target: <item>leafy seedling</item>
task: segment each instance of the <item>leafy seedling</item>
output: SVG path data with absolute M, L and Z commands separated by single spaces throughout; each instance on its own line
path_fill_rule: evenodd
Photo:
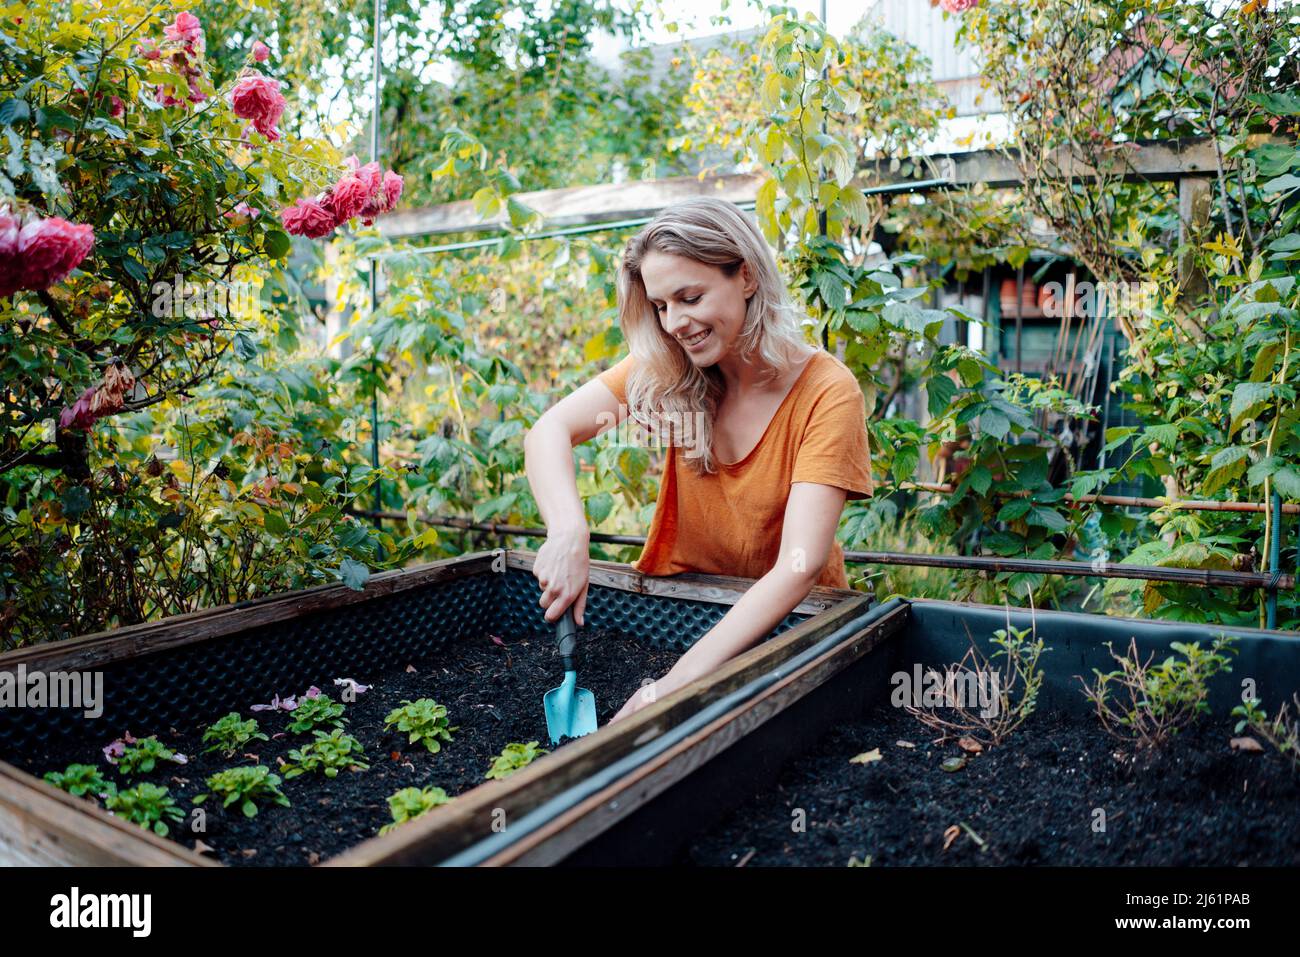
M 109 812 L 135 823 L 162 836 L 168 836 L 169 828 L 164 818 L 178 824 L 183 819 L 185 813 L 177 806 L 165 788 L 147 782 L 143 782 L 133 787 L 108 796 L 105 801 L 105 807 Z
M 421 816 L 434 808 L 449 803 L 451 799 L 442 788 L 429 786 L 424 788 L 409 787 L 396 792 L 387 799 L 392 817 L 392 822 L 380 828 L 379 834 L 386 834 L 402 824 Z
M 315 740 L 299 749 L 289 751 L 290 762 L 283 765 L 285 778 L 290 779 L 307 772 L 320 770 L 327 778 L 335 778 L 341 769 L 367 770 L 370 766 L 364 760 L 364 752 L 357 739 L 337 728 L 328 734 L 319 730 L 313 732 Z
M 220 751 L 229 756 L 242 749 L 254 740 L 269 741 L 268 736 L 260 731 L 258 722 L 254 719 L 242 720 L 238 712 L 231 712 L 210 726 L 205 732 L 202 739 L 203 743 L 212 742 L 211 746 L 205 749 L 205 753 Z
M 223 808 L 227 808 L 238 802 L 245 817 L 252 818 L 258 814 L 258 801 L 269 801 L 277 805 L 286 807 L 290 806 L 290 801 L 279 789 L 280 777 L 264 766 L 247 766 L 232 768 L 215 773 L 206 780 L 211 793 L 200 794 L 192 799 L 197 806 L 214 794 L 223 799 Z
M 538 740 L 525 743 L 511 743 L 506 745 L 501 754 L 495 757 L 492 764 L 485 775 L 485 779 L 496 779 L 503 778 L 526 766 L 542 754 L 548 753 L 547 749 L 540 748 Z
M 421 742 L 431 754 L 440 751 L 442 741 L 450 742 L 452 738 L 451 732 L 459 729 L 449 725 L 446 708 L 431 699 L 423 698 L 414 701 L 404 700 L 401 707 L 393 710 L 385 719 L 385 726 L 395 726 L 397 730 L 409 735 L 409 743 Z

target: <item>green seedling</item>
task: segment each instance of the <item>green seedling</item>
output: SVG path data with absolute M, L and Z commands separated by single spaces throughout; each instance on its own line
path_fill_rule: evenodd
M 97 766 L 81 764 L 71 764 L 62 772 L 52 771 L 44 774 L 44 780 L 59 788 L 79 797 L 87 795 L 104 796 L 116 793 L 116 784 L 106 779 Z
M 437 753 L 441 748 L 441 742 L 452 740 L 451 732 L 459 728 L 449 726 L 446 708 L 431 699 L 423 698 L 415 701 L 404 700 L 401 707 L 393 710 L 385 719 L 385 726 L 394 725 L 396 729 L 409 735 L 409 743 L 422 743 L 430 753 Z
M 156 735 L 140 739 L 133 744 L 127 746 L 116 762 L 120 774 L 132 777 L 149 773 L 154 770 L 158 762 L 163 761 L 184 763 L 183 757 L 177 755 L 170 749 L 157 740 Z
M 1235 732 L 1239 735 L 1248 728 L 1275 748 L 1281 756 L 1289 761 L 1296 770 L 1300 772 L 1300 694 L 1296 694 L 1290 703 L 1284 702 L 1273 719 L 1269 719 L 1259 700 L 1252 698 L 1234 708 L 1231 715 L 1240 719 L 1235 726 Z M 1294 716 L 1290 710 L 1293 705 L 1295 709 Z
M 227 808 L 238 802 L 245 817 L 252 818 L 258 814 L 258 801 L 269 802 L 286 807 L 290 806 L 290 800 L 278 789 L 282 779 L 264 766 L 247 766 L 232 768 L 215 773 L 206 780 L 211 793 L 201 794 L 192 799 L 197 806 L 214 794 L 223 799 L 223 808 Z
M 238 712 L 231 712 L 210 726 L 205 732 L 202 739 L 203 743 L 212 742 L 210 747 L 206 748 L 204 753 L 215 751 L 222 751 L 229 757 L 255 740 L 269 741 L 268 736 L 260 731 L 258 722 L 254 719 L 242 720 Z
M 526 743 L 511 743 L 506 745 L 501 754 L 495 757 L 491 766 L 485 775 L 486 779 L 494 779 L 503 778 L 526 766 L 542 754 L 548 753 L 546 749 L 538 747 L 539 741 L 533 741 Z
M 178 824 L 183 819 L 185 813 L 177 806 L 165 788 L 147 782 L 143 782 L 131 788 L 109 795 L 105 801 L 105 807 L 110 812 L 156 833 L 160 836 L 167 836 L 170 830 L 164 818 Z
M 326 777 L 335 778 L 341 769 L 367 770 L 370 766 L 364 760 L 364 753 L 358 740 L 339 729 L 335 729 L 328 734 L 319 730 L 313 732 L 315 740 L 301 748 L 291 750 L 288 755 L 291 760 L 283 766 L 285 778 L 290 779 L 307 772 L 320 770 Z
M 344 705 L 334 701 L 327 695 L 322 694 L 316 697 L 303 697 L 290 715 L 292 720 L 286 730 L 296 734 L 303 734 L 329 728 L 342 729 L 347 722 L 342 716 L 345 710 Z
M 450 799 L 442 788 L 429 786 L 424 788 L 409 787 L 396 792 L 387 799 L 393 819 L 391 823 L 380 828 L 379 834 L 386 834 L 402 824 L 421 816 L 434 808 L 449 803 Z

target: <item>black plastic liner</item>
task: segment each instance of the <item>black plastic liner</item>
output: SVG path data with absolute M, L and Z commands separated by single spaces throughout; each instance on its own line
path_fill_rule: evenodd
M 485 570 L 332 609 L 309 612 L 293 618 L 104 665 L 104 714 L 92 720 L 73 708 L 17 708 L 0 710 L 0 759 L 23 768 L 23 755 L 56 739 L 83 741 L 98 748 L 127 730 L 143 735 L 206 714 L 214 717 L 284 693 L 300 691 L 323 674 L 340 677 L 386 669 L 427 654 L 461 637 L 476 638 L 490 633 L 517 636 L 554 635 L 554 625 L 545 622 L 539 601 L 542 591 L 531 571 L 508 567 L 503 573 Z M 639 593 L 592 584 L 585 613 L 587 629 L 616 629 L 651 644 L 685 650 L 722 618 L 731 605 Z M 769 635 L 774 637 L 808 619 L 809 615 L 791 613 Z

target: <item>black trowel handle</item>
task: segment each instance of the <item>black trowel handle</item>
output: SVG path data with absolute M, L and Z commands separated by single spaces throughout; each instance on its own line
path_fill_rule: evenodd
M 557 623 L 557 643 L 565 671 L 576 671 L 574 661 L 577 645 L 577 629 L 571 604 Z

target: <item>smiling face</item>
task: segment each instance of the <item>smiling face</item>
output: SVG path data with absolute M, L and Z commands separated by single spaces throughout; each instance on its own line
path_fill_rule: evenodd
M 688 258 L 654 250 L 646 254 L 641 264 L 641 274 L 647 294 L 664 331 L 677 342 L 697 367 L 708 367 L 729 354 L 741 331 L 746 315 L 746 301 L 755 292 L 757 285 L 745 264 L 731 277 L 717 267 Z

